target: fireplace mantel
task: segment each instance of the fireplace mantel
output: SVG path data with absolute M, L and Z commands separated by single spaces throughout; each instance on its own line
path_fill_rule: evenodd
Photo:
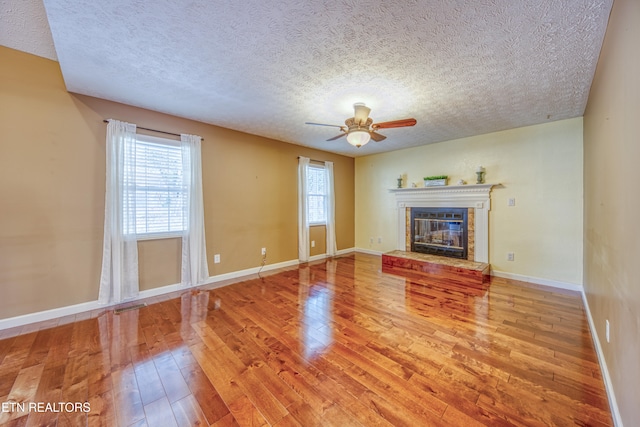
M 489 228 L 488 215 L 490 208 L 490 194 L 492 187 L 499 184 L 475 184 L 473 185 L 441 186 L 393 189 L 389 191 L 395 194 L 396 198 L 398 236 L 397 243 L 397 250 L 406 250 L 406 209 L 416 207 L 448 207 L 473 208 L 475 212 L 474 228 L 475 246 L 474 260 L 478 262 L 489 263 L 488 232 Z

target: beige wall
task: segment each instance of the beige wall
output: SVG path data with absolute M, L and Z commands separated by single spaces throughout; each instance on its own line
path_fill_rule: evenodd
M 491 191 L 489 256 L 492 268 L 497 271 L 529 278 L 582 285 L 582 118 L 572 119 L 477 136 L 387 153 L 356 158 L 356 247 L 383 252 L 395 249 L 397 235 L 395 199 L 388 189 L 395 187 L 400 173 L 405 179 L 405 186 L 415 182 L 421 185 L 423 176 L 448 175 L 453 185 L 461 178 L 471 184 L 476 182 L 475 170 L 479 164 L 486 168 L 486 183 L 502 184 Z M 515 259 L 512 263 L 506 260 L 507 252 L 515 252 Z M 514 207 L 507 207 L 509 197 L 517 199 Z
M 66 92 L 57 62 L 9 49 L 0 46 L 0 208 L 0 319 L 96 300 L 101 266 L 104 204 L 106 118 L 114 118 L 161 130 L 202 135 L 205 141 L 202 146 L 205 219 L 209 265 L 211 276 L 260 266 L 260 248 L 267 247 L 267 265 L 297 259 L 297 159 L 299 155 L 334 162 L 336 189 L 336 225 L 338 250 L 354 247 L 354 159 L 90 97 L 75 95 Z M 180 243 L 176 238 L 139 243 L 141 290 L 178 283 L 180 275 Z M 213 264 L 213 255 L 221 254 L 221 264 Z M 325 247 L 324 242 L 310 253 Z
M 584 118 L 585 182 L 585 228 L 584 233 L 585 251 L 584 286 L 590 309 L 609 372 L 624 425 L 628 426 L 637 425 L 640 419 L 638 388 L 640 381 L 640 280 L 633 266 L 640 261 L 640 227 L 638 221 L 640 209 L 640 192 L 637 187 L 640 182 L 640 56 L 637 51 L 640 38 L 640 3 L 636 0 L 615 0 Z M 605 321 L 610 321 L 610 343 L 605 342 Z
M 326 253 L 326 230 L 325 226 L 311 226 L 309 234 L 310 250 L 309 255 L 312 256 L 320 255 Z

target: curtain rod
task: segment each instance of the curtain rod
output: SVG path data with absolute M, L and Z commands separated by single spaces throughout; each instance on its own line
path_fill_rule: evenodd
M 309 160 L 314 162 L 325 163 L 325 161 L 323 160 L 309 159 Z M 299 158 L 303 156 L 299 156 L 296 158 L 301 159 Z
M 181 134 L 177 134 L 175 133 L 158 130 L 144 127 L 138 126 L 136 124 L 136 129 L 140 129 L 155 132 L 170 135 L 178 137 L 181 137 Z M 107 119 L 103 120 L 104 123 L 109 123 L 109 120 L 105 120 Z M 204 141 L 204 138 L 201 137 L 201 140 Z

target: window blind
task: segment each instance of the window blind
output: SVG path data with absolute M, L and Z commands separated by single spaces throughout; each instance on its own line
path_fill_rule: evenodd
M 136 200 L 131 200 L 135 205 L 135 219 L 136 234 L 147 238 L 155 236 L 180 235 L 185 228 L 184 218 L 183 214 L 186 208 L 187 190 L 184 185 L 183 176 L 182 150 L 179 142 L 171 140 L 143 135 L 138 135 L 134 152 L 128 159 L 133 169 L 132 182 L 125 182 L 134 190 L 130 193 Z
M 308 169 L 307 180 L 308 208 L 308 216 L 310 224 L 322 224 L 326 223 L 326 213 L 325 209 L 327 193 L 325 175 L 325 169 L 321 167 L 310 166 Z

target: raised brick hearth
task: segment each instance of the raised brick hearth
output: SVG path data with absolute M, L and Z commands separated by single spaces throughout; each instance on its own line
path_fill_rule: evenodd
M 484 263 L 438 256 L 404 251 L 396 250 L 382 255 L 382 272 L 401 275 L 407 275 L 416 274 L 436 278 L 441 278 L 457 282 L 463 284 L 473 284 L 480 285 L 489 281 L 490 267 L 488 263 Z

